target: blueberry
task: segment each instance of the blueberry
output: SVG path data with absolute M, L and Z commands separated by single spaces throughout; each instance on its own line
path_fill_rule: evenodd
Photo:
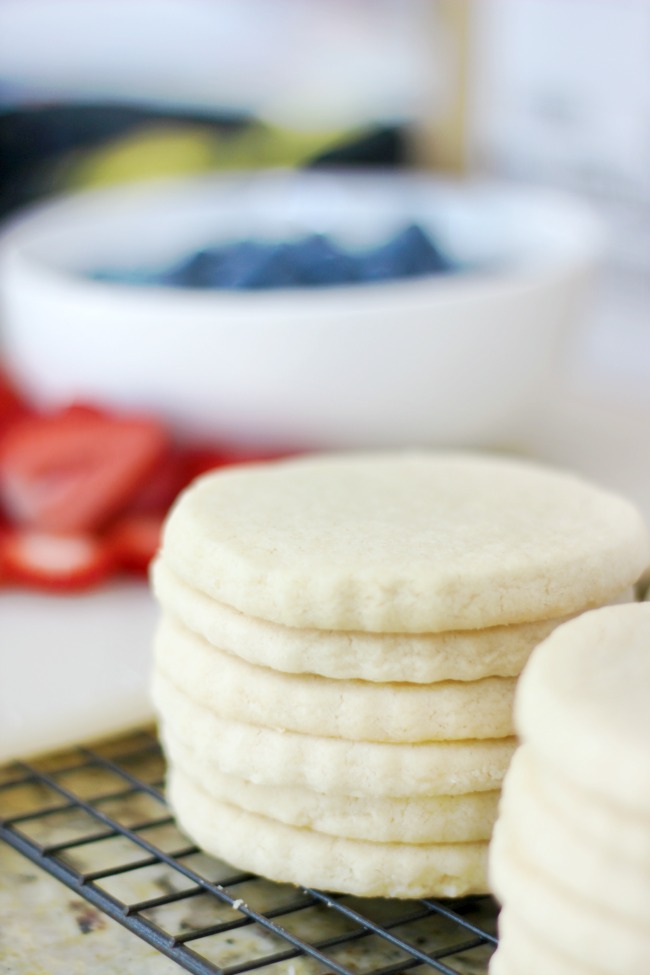
M 89 274 L 94 280 L 109 281 L 135 285 L 158 284 L 173 287 L 208 289 L 260 289 L 331 286 L 359 281 L 377 281 L 438 273 L 456 269 L 419 226 L 414 223 L 380 246 L 364 252 L 351 253 L 343 249 L 324 234 L 313 234 L 291 242 L 263 242 L 252 240 L 240 240 L 225 245 L 209 247 L 195 252 L 174 265 L 156 270 L 139 268 L 101 269 Z
M 361 271 L 363 280 L 372 281 L 428 275 L 452 270 L 451 262 L 441 253 L 421 227 L 413 224 L 397 234 L 386 243 L 368 252 L 361 257 Z
M 267 259 L 251 274 L 247 281 L 247 288 L 278 288 L 301 287 L 303 283 L 297 270 L 289 247 L 285 245 L 274 250 L 267 255 Z
M 267 259 L 268 245 L 254 241 L 247 240 L 234 243 L 224 248 L 221 263 L 212 280 L 212 286 L 228 289 L 245 289 L 251 286 L 251 282 L 258 271 L 264 264 Z
M 193 254 L 179 263 L 160 273 L 160 283 L 170 286 L 192 288 L 208 288 L 215 287 L 224 253 L 222 249 L 214 247 L 201 250 Z
M 314 234 L 292 244 L 291 256 L 299 283 L 303 286 L 329 286 L 353 282 L 358 279 L 359 274 L 356 260 L 351 254 L 341 249 L 326 236 L 321 234 Z

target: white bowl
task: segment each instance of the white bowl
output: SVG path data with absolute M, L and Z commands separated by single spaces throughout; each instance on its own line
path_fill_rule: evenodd
M 484 446 L 506 441 L 541 390 L 554 380 L 559 344 L 572 321 L 599 246 L 598 224 L 582 205 L 551 192 L 487 184 L 444 183 L 424 176 L 274 172 L 173 180 L 83 194 L 50 202 L 23 216 L 6 231 L 0 248 L 3 353 L 30 394 L 47 407 L 80 398 L 113 407 L 156 410 L 183 436 L 208 436 L 248 445 L 317 448 L 414 444 Z M 246 292 L 201 291 L 124 285 L 89 280 L 82 272 L 105 266 L 170 262 L 190 249 L 237 236 L 329 232 L 355 245 L 377 243 L 413 219 L 427 229 L 452 256 L 479 267 L 479 271 L 409 280 L 328 288 Z

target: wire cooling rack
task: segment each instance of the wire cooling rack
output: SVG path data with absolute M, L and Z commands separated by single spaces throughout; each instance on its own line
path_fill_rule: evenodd
M 273 883 L 235 869 L 204 854 L 178 831 L 161 795 L 165 766 L 155 735 L 147 731 L 91 749 L 82 747 L 32 763 L 19 762 L 0 770 L 0 837 L 25 856 L 188 971 L 200 975 L 238 975 L 259 970 L 265 975 L 396 975 L 403 972 L 439 972 L 448 975 L 484 975 L 495 946 L 496 905 L 488 896 L 452 901 L 423 900 L 415 901 L 365 900 Z

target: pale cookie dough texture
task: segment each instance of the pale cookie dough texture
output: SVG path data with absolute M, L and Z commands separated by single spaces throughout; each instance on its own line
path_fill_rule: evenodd
M 603 608 L 587 613 L 559 627 L 534 652 L 520 680 L 515 707 L 515 722 L 522 737 L 550 766 L 581 787 L 632 812 L 650 816 L 650 776 L 648 772 L 650 749 L 650 602 Z
M 499 916 L 499 931 L 500 943 L 507 950 L 498 952 L 492 957 L 489 969 L 489 975 L 602 975 L 602 969 L 586 966 L 559 952 L 550 945 L 548 937 L 536 935 L 518 918 L 511 918 L 508 909 L 503 909 Z
M 372 798 L 332 795 L 297 786 L 272 786 L 255 784 L 237 776 L 224 774 L 206 760 L 199 751 L 168 736 L 165 742 L 171 762 L 215 798 L 228 801 L 247 811 L 268 816 L 271 811 L 273 818 L 288 825 L 310 828 L 318 832 L 350 838 L 383 842 L 422 843 L 450 843 L 489 840 L 496 817 L 500 791 L 477 792 L 454 796 L 394 797 Z
M 629 502 L 571 476 L 523 462 L 479 455 L 395 452 L 346 455 L 326 455 L 231 469 L 202 477 L 180 496 L 168 518 L 163 536 L 162 557 L 187 585 L 246 614 L 291 627 L 399 633 L 417 633 L 488 627 L 561 617 L 607 601 L 637 579 L 650 560 L 646 531 L 639 513 Z
M 522 742 L 505 777 L 499 812 L 490 847 L 488 882 L 502 904 L 501 939 L 490 972 L 535 975 L 546 968 L 555 975 L 571 971 L 615 975 L 630 971 L 650 972 L 650 778 L 648 774 L 650 749 L 650 603 L 633 603 L 595 609 L 559 626 L 534 650 L 520 679 L 515 699 L 515 727 Z
M 454 897 L 484 891 L 488 843 L 484 842 L 449 844 L 380 843 L 335 837 L 304 828 L 288 826 L 266 817 L 250 813 L 209 796 L 178 769 L 169 774 L 168 794 L 180 824 L 208 852 L 229 862 L 236 862 L 239 867 L 275 880 L 368 896 L 411 898 L 426 896 L 435 888 L 441 896 Z
M 357 679 L 369 681 L 425 683 L 448 680 L 471 681 L 494 676 L 517 677 L 533 649 L 565 618 L 480 629 L 417 634 L 352 632 L 295 628 L 272 623 L 246 615 L 191 588 L 160 557 L 152 566 L 152 583 L 159 602 L 188 628 L 219 648 L 256 664 L 288 673 L 306 673 L 337 679 Z M 624 598 L 632 599 L 631 591 L 625 590 Z
M 460 794 L 499 789 L 516 745 L 515 737 L 469 741 L 426 742 L 414 744 L 352 741 L 279 731 L 219 717 L 182 692 L 161 673 L 155 673 L 153 683 L 154 704 L 162 718 L 161 727 L 163 742 L 168 734 L 199 751 L 203 759 L 225 773 L 243 777 L 254 783 L 273 785 L 296 785 L 335 795 L 389 797 L 407 797 Z
M 592 901 L 615 917 L 635 921 L 650 931 L 650 870 L 647 865 L 632 858 L 624 858 L 599 845 L 594 845 L 579 827 L 559 815 L 545 799 L 530 768 L 520 761 L 521 748 L 514 757 L 505 780 L 500 827 L 526 855 L 531 867 L 544 873 L 564 886 L 580 900 Z
M 588 841 L 593 848 L 601 849 L 622 860 L 631 860 L 650 873 L 650 828 L 647 814 L 631 812 L 612 795 L 607 801 L 601 795 L 579 788 L 572 779 L 559 773 L 534 754 L 529 745 L 523 745 L 516 752 L 517 764 L 525 765 L 527 773 L 534 777 L 535 785 L 544 801 L 573 830 L 579 831 L 584 841 Z
M 366 741 L 408 742 L 500 738 L 513 735 L 512 712 L 516 680 L 512 678 L 489 677 L 473 682 L 445 682 L 430 684 L 381 684 L 363 681 L 343 681 L 308 675 L 291 675 L 254 665 L 217 649 L 168 616 L 160 622 L 155 642 L 156 667 L 180 689 L 217 715 L 267 727 L 321 736 Z
M 572 891 L 532 865 L 524 853 L 504 831 L 500 820 L 495 827 L 491 846 L 489 874 L 493 888 L 509 913 L 512 925 L 521 923 L 541 940 L 552 945 L 555 950 L 585 967 L 592 966 L 599 975 L 621 975 L 628 972 L 650 972 L 650 930 L 648 926 L 620 916 L 588 899 L 578 898 Z M 505 938 L 497 952 L 508 960 L 507 942 Z

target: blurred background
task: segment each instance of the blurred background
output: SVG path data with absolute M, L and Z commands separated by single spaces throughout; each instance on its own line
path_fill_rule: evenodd
M 5 219 L 43 196 L 161 176 L 272 167 L 404 167 L 457 175 L 480 174 L 565 188 L 588 199 L 607 223 L 609 278 L 601 284 L 601 302 L 579 352 L 596 382 L 644 396 L 650 350 L 647 327 L 650 248 L 650 9 L 644 0 L 376 0 L 26 0 L 4 0 L 0 6 L 0 215 Z
M 453 172 L 477 170 L 559 184 L 587 194 L 614 216 L 621 255 L 648 266 L 647 210 L 650 182 L 648 43 L 650 13 L 644 0 L 592 3 L 588 0 L 269 0 L 135 0 L 131 3 L 96 0 L 3 0 L 0 9 L 1 206 L 3 214 L 44 193 L 180 172 L 287 165 L 305 166 L 332 163 L 416 166 Z
M 420 172 L 462 180 L 484 177 L 519 186 L 545 186 L 570 192 L 591 207 L 605 229 L 605 246 L 589 296 L 589 315 L 572 319 L 554 381 L 573 394 L 586 394 L 614 408 L 650 409 L 650 56 L 650 6 L 642 0 L 334 0 L 72 0 L 4 0 L 0 5 L 0 220 L 9 224 L 27 208 L 68 193 L 144 182 L 163 177 L 280 169 Z M 488 445 L 515 446 L 507 434 Z M 0 362 L 4 341 L 0 322 Z
M 206 423 L 194 423 L 196 434 L 234 450 L 418 444 L 512 449 L 575 467 L 646 499 L 644 453 L 630 449 L 632 423 L 643 429 L 650 412 L 650 6 L 643 0 L 26 0 L 0 2 L 0 231 L 0 364 L 5 376 L 4 422 L 29 410 L 61 410 L 78 398 L 92 408 L 154 411 L 181 438 L 194 431 L 176 407 L 189 390 L 202 410 L 200 359 L 232 359 L 213 380 L 224 396 L 205 400 Z M 163 180 L 294 172 L 357 175 L 356 187 L 372 186 L 376 173 L 408 187 L 410 177 L 430 179 L 437 206 L 460 188 L 461 195 L 442 221 L 437 278 L 406 268 L 407 283 L 369 287 L 323 288 L 285 300 L 268 292 L 223 305 L 222 298 L 168 297 L 180 280 L 173 267 L 152 283 L 141 267 L 153 252 L 189 246 L 169 229 L 186 202 L 160 199 L 167 221 L 138 255 L 139 235 L 154 210 L 129 220 L 130 190 Z M 562 251 L 574 230 L 561 221 L 541 232 L 539 198 L 535 219 L 509 211 L 508 192 L 560 191 L 587 208 L 599 228 L 599 246 L 584 240 L 584 268 Z M 303 193 L 318 220 L 309 246 L 333 248 L 320 231 L 331 208 L 333 229 L 363 234 L 379 198 L 355 209 L 356 189 L 335 192 L 326 178 Z M 113 189 L 115 203 L 87 213 L 85 231 L 67 203 L 41 244 L 11 234 L 24 218 L 60 199 Z M 505 189 L 506 197 L 481 199 L 463 188 L 487 181 Z M 237 183 L 229 192 L 232 220 L 238 191 L 253 228 L 255 206 Z M 242 350 L 229 347 L 256 315 L 263 322 Z M 296 343 L 291 317 L 319 320 Z M 513 395 L 488 422 L 490 401 L 512 385 Z M 3 483 L 0 463 L 0 501 L 12 527 L 16 514 Z M 153 355 L 142 328 L 154 352 L 157 387 L 143 363 Z M 520 260 L 531 240 L 543 259 Z M 211 322 L 229 323 L 234 326 L 217 338 Z M 533 411 L 521 394 L 536 386 Z M 454 221 L 464 246 L 454 255 Z M 213 452 L 194 472 L 220 462 Z M 416 203 L 403 216 L 418 224 Z M 533 378 L 530 359 L 545 360 Z M 529 347 L 517 343 L 530 325 Z M 536 273 L 538 290 L 526 290 Z

